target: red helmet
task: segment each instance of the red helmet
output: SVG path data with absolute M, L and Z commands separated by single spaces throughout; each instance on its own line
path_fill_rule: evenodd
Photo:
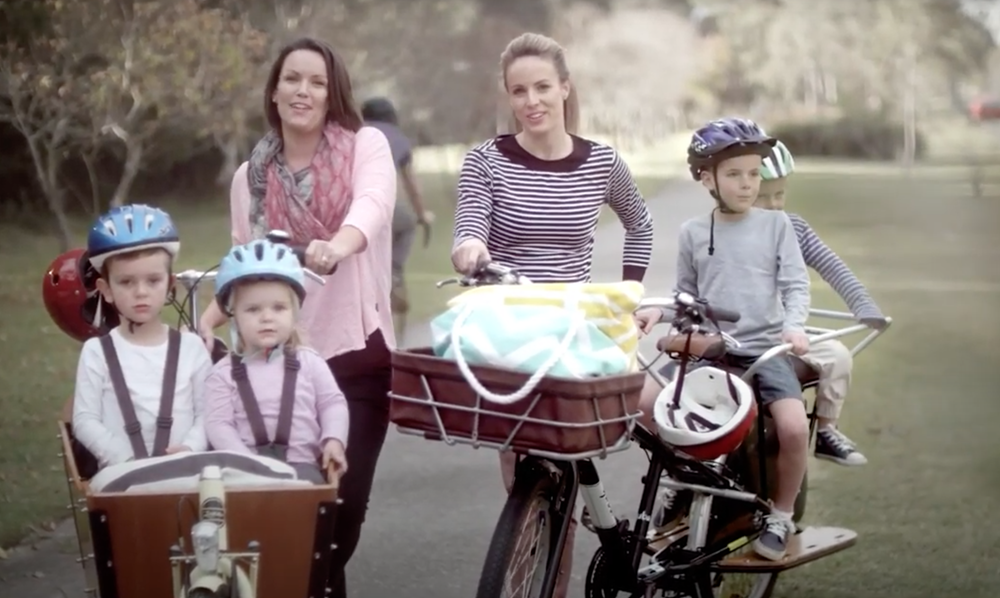
M 661 391 L 654 405 L 654 417 L 661 439 L 668 444 L 700 460 L 711 460 L 731 452 L 739 446 L 750 431 L 757 414 L 756 398 L 751 387 L 737 376 L 715 367 L 704 366 L 687 373 L 683 380 L 674 380 Z M 674 401 L 677 384 L 681 384 L 679 400 Z
M 71 337 L 82 342 L 105 333 L 118 324 L 118 314 L 111 306 L 105 303 L 101 305 L 99 322 L 97 316 L 98 306 L 104 302 L 96 288 L 97 273 L 90 264 L 84 249 L 74 249 L 64 253 L 51 262 L 42 280 L 42 293 L 44 305 L 53 321 L 62 331 Z

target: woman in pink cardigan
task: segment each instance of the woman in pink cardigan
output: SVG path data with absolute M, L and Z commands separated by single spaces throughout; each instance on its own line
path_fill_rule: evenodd
M 343 503 L 338 510 L 330 582 L 333 598 L 347 598 L 344 570 L 358 543 L 378 459 L 389 425 L 390 351 L 395 345 L 390 305 L 391 269 L 391 224 L 396 192 L 396 170 L 387 140 L 378 129 L 363 126 L 344 63 L 326 43 L 304 37 L 283 48 L 273 65 L 265 89 L 265 112 L 271 128 L 234 176 L 231 188 L 232 239 L 235 245 L 262 238 L 272 228 L 290 232 L 293 242 L 307 244 L 306 266 L 327 277 L 325 286 L 306 280 L 308 300 L 302 306 L 300 324 L 306 342 L 327 361 L 349 404 L 350 420 L 346 456 L 349 467 L 340 484 Z M 215 302 L 204 312 L 198 328 L 211 347 L 214 340 L 213 331 L 227 320 Z

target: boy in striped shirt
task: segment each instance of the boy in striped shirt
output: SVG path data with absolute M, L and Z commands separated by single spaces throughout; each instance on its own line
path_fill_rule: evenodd
M 847 466 L 865 465 L 868 461 L 852 441 L 836 427 L 850 385 L 853 362 L 851 352 L 840 341 L 832 340 L 811 346 L 807 354 L 798 357 L 819 372 L 817 392 L 817 407 L 818 427 L 815 456 Z M 864 286 L 847 266 L 819 237 L 807 222 L 797 214 L 789 213 L 806 266 L 816 271 L 840 296 L 858 320 L 874 329 L 883 329 L 886 325 L 886 319 Z M 784 210 L 787 179 L 794 171 L 794 160 L 786 146 L 779 140 L 772 150 L 771 155 L 762 161 L 760 189 L 755 203 L 756 207 L 772 210 Z

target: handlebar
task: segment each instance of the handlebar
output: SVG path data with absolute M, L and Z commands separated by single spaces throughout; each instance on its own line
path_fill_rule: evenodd
M 736 323 L 741 319 L 741 314 L 737 311 L 711 305 L 707 300 L 695 297 L 689 293 L 677 291 L 671 297 L 661 298 L 645 298 L 640 303 L 640 308 L 653 307 L 674 311 L 674 317 L 671 323 L 675 329 L 683 333 L 691 332 L 697 329 L 707 321 L 715 323 L 720 322 Z
M 336 264 L 328 271 L 324 273 L 317 273 L 306 267 L 306 252 L 308 244 L 291 243 L 291 236 L 288 232 L 278 229 L 274 229 L 265 234 L 266 238 L 273 243 L 284 245 L 290 249 L 303 267 L 305 274 L 314 280 L 322 284 L 326 281 L 321 278 L 320 274 L 331 275 L 338 269 Z
M 812 326 L 807 326 L 806 331 L 809 336 L 810 345 L 841 338 L 862 332 L 869 332 L 864 338 L 853 346 L 850 350 L 852 357 L 858 354 L 889 329 L 893 318 L 885 316 L 885 326 L 879 329 L 872 329 L 868 325 L 861 323 L 852 324 L 838 329 L 831 329 Z M 744 374 L 744 378 L 749 379 L 766 362 L 779 356 L 787 354 L 791 351 L 792 347 L 791 343 L 784 343 L 773 347 L 760 356 L 750 369 Z M 828 310 L 812 309 L 809 313 L 814 316 L 837 320 L 854 320 L 853 314 Z
M 507 285 L 528 284 L 532 283 L 528 278 L 520 274 L 517 269 L 505 266 L 494 262 L 490 262 L 479 267 L 471 274 L 460 277 L 443 280 L 436 283 L 437 289 L 453 283 L 463 287 L 473 287 L 491 285 Z
M 273 243 L 285 245 L 290 249 L 303 267 L 303 272 L 305 276 L 322 285 L 326 283 L 326 279 L 305 266 L 305 256 L 307 245 L 291 243 L 291 237 L 286 231 L 276 229 L 268 232 L 265 237 Z M 186 288 L 190 290 L 201 283 L 214 281 L 218 274 L 215 270 L 203 271 L 189 269 L 175 274 L 176 280 Z M 337 270 L 336 264 L 327 274 L 332 274 Z

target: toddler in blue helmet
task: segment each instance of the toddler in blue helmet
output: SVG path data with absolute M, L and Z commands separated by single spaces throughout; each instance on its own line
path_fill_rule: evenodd
M 88 234 L 86 256 L 99 276 L 96 285 L 102 297 L 95 317 L 97 321 L 107 320 L 101 310 L 115 309 L 119 324 L 102 336 L 85 341 L 78 363 L 72 421 L 74 437 L 96 457 L 100 468 L 132 460 L 187 451 L 204 451 L 207 447 L 202 418 L 202 395 L 211 360 L 203 342 L 193 333 L 175 331 L 160 318 L 173 283 L 172 266 L 181 246 L 176 228 L 167 212 L 144 205 L 128 205 L 114 208 L 97 218 Z
M 776 142 L 749 119 L 725 118 L 709 122 L 694 133 L 687 153 L 692 177 L 707 189 L 717 204 L 711 212 L 683 223 L 679 238 L 676 289 L 707 300 L 711 305 L 741 313 L 739 322 L 724 327 L 740 344 L 726 358 L 728 365 L 747 370 L 766 350 L 783 343 L 792 343 L 794 354 L 803 354 L 810 348 L 805 328 L 810 302 L 809 278 L 791 221 L 784 212 L 754 208 L 760 184 L 762 162 Z M 759 402 L 769 411 L 775 423 L 779 439 L 778 486 L 764 532 L 754 543 L 755 551 L 766 559 L 779 560 L 785 555 L 788 537 L 793 531 L 793 506 L 806 471 L 808 428 L 800 383 L 790 358 L 786 355 L 762 363 L 756 377 Z M 657 310 L 641 310 L 635 316 L 646 331 L 664 316 Z M 650 414 L 660 388 L 649 384 L 643 394 L 641 409 Z
M 232 248 L 220 264 L 216 280 L 216 302 L 230 317 L 233 352 L 214 366 L 206 383 L 206 433 L 213 448 L 272 457 L 287 463 L 297 471 L 299 478 L 322 484 L 326 482 L 323 472 L 332 466 L 340 475 L 347 470 L 345 451 L 348 435 L 349 414 L 347 402 L 325 360 L 315 351 L 303 345 L 297 325 L 299 307 L 305 298 L 304 273 L 299 260 L 287 246 L 264 240 L 258 240 Z

